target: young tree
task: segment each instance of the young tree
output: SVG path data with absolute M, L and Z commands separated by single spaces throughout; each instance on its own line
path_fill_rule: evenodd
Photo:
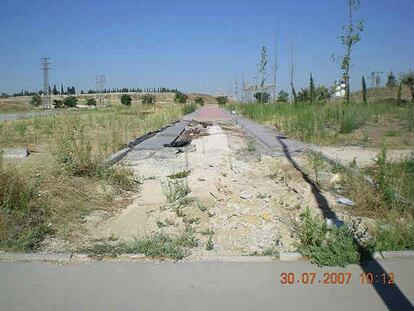
M 178 90 L 175 94 L 174 102 L 182 104 L 186 103 L 187 101 L 188 96 L 185 94 L 179 91 Z
M 270 94 L 266 92 L 256 92 L 254 95 L 255 98 L 258 103 L 268 103 L 270 99 Z
M 58 93 L 56 85 L 54 85 L 53 88 L 52 93 L 53 95 L 57 95 Z
M 345 82 L 346 87 L 345 94 L 346 103 L 350 103 L 350 79 L 351 57 L 352 49 L 361 39 L 360 35 L 364 28 L 362 21 L 358 21 L 356 26 L 354 25 L 353 18 L 353 14 L 358 8 L 361 0 L 346 0 L 348 3 L 348 25 L 343 27 L 344 33 L 341 37 L 341 42 L 345 49 L 345 53 L 342 57 L 341 64 L 341 68 L 343 71 L 343 79 Z
M 316 101 L 320 102 L 324 102 L 330 99 L 330 93 L 329 89 L 325 86 L 317 86 L 315 90 L 315 97 Z
M 366 104 L 367 104 L 367 90 L 365 78 L 363 75 L 362 80 L 362 93 L 363 103 Z
M 61 108 L 63 105 L 63 101 L 59 99 L 54 99 L 53 102 L 54 108 Z
M 141 100 L 143 104 L 155 104 L 156 99 L 155 95 L 150 94 L 146 93 L 148 94 L 145 94 L 141 96 Z
M 64 89 L 62 84 L 61 86 L 61 90 L 60 94 L 63 95 L 64 95 Z
M 228 97 L 226 96 L 218 96 L 220 97 L 216 97 L 216 99 L 219 105 L 222 106 L 226 105 L 226 104 L 228 101 Z
M 199 97 L 196 97 L 194 101 L 195 103 L 196 104 L 202 106 L 204 106 L 204 99 L 202 97 L 198 96 Z
M 63 104 L 66 107 L 76 107 L 77 105 L 77 101 L 76 97 L 72 96 L 69 96 L 65 98 L 64 97 Z
M 387 79 L 386 86 L 389 88 L 393 89 L 396 85 L 397 87 L 397 80 L 395 76 L 392 71 L 388 74 Z
M 261 59 L 259 64 L 258 65 L 258 70 L 260 77 L 260 94 L 262 95 L 266 94 L 263 91 L 267 77 L 267 62 L 268 64 L 267 57 L 267 51 L 265 46 L 263 46 L 261 50 Z M 263 103 L 264 98 L 262 96 L 260 99 L 260 103 Z
M 131 96 L 127 95 L 128 94 L 123 94 L 121 97 L 121 103 L 126 106 L 131 106 L 131 102 L 132 100 Z
M 96 99 L 94 98 L 88 98 L 86 102 L 86 105 L 91 106 L 96 106 Z
M 401 82 L 409 88 L 411 92 L 412 97 L 412 101 L 414 101 L 414 71 L 411 71 L 410 69 L 410 71 L 402 75 L 401 80 Z
M 309 94 L 309 90 L 306 88 L 302 88 L 298 93 L 297 98 L 298 96 L 298 101 L 301 102 L 308 102 L 310 98 Z
M 315 92 L 315 87 L 312 75 L 312 72 L 310 75 L 310 79 L 309 94 L 309 98 L 311 103 L 314 104 L 315 102 L 316 95 Z
M 277 102 L 288 102 L 289 98 L 289 94 L 283 90 L 282 90 L 278 93 Z
M 37 107 L 39 107 L 41 104 L 42 103 L 41 96 L 37 94 L 33 95 L 30 103 L 34 106 Z

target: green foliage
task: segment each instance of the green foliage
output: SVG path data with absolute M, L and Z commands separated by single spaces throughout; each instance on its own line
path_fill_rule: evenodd
M 67 96 L 69 97 L 65 97 L 63 101 L 63 105 L 66 107 L 72 108 L 77 106 L 77 102 L 78 102 L 77 98 L 73 96 Z
M 39 107 L 41 105 L 42 101 L 41 96 L 37 94 L 36 94 L 32 96 L 30 104 L 36 107 Z
M 127 106 L 131 106 L 132 99 L 130 95 L 127 94 L 123 94 L 121 97 L 121 101 L 122 105 Z
M 410 71 L 402 75 L 401 80 L 402 84 L 406 85 L 410 90 L 411 92 L 413 102 L 414 100 L 414 71 L 411 71 L 410 69 Z
M 207 240 L 206 246 L 206 250 L 210 251 L 211 250 L 214 248 L 214 243 L 212 239 L 212 235 L 209 235 L 208 242 Z
M 196 247 L 198 244 L 198 240 L 194 237 L 193 232 L 188 230 L 181 235 L 175 237 L 171 237 L 165 234 L 157 234 L 153 236 L 135 240 L 128 242 L 120 242 L 111 244 L 107 243 L 96 244 L 89 248 L 83 250 L 88 253 L 93 257 L 98 258 L 102 258 L 106 256 L 115 257 L 122 254 L 144 254 L 148 257 L 152 258 L 180 260 L 189 255 L 190 253 L 190 249 Z
M 363 75 L 362 80 L 362 93 L 363 103 L 366 104 L 368 103 L 367 98 L 367 90 L 365 78 Z
M 393 89 L 393 88 L 397 86 L 397 80 L 395 76 L 392 71 L 388 74 L 387 79 L 386 86 L 389 88 Z
M 187 95 L 183 93 L 178 91 L 178 92 L 175 93 L 175 95 L 174 102 L 178 103 L 183 104 L 187 102 L 188 97 Z
M 277 100 L 277 102 L 288 102 L 289 98 L 289 94 L 283 90 L 281 90 L 278 95 Z
M 0 248 L 7 248 L 22 251 L 31 251 L 35 250 L 43 239 L 50 231 L 47 222 L 49 211 L 47 199 L 39 195 L 38 183 L 30 181 L 17 170 L 13 167 L 4 167 L 2 163 L 2 155 L 0 152 Z
M 168 178 L 165 182 L 162 182 L 162 187 L 164 194 L 167 198 L 167 202 L 172 203 L 185 198 L 187 195 L 191 193 L 191 190 L 186 180 L 182 179 L 172 179 Z
M 257 102 L 262 103 L 268 103 L 270 99 L 270 94 L 266 92 L 256 92 L 254 95 L 255 98 Z
M 310 258 L 311 262 L 318 264 L 320 266 L 344 266 L 348 264 L 354 264 L 359 263 L 361 257 L 358 251 L 358 247 L 354 240 L 352 235 L 346 226 L 343 226 L 339 228 L 327 226 L 324 222 L 316 217 L 311 216 L 309 209 L 301 214 L 301 222 L 298 227 L 297 232 L 300 243 L 298 246 L 298 250 L 301 254 Z
M 301 91 L 299 91 L 297 96 L 298 100 L 298 102 L 308 102 L 310 100 L 309 91 L 307 88 L 302 88 Z
M 375 245 L 376 250 L 381 251 L 406 250 L 414 250 L 414 222 L 412 218 L 402 219 L 400 215 L 395 215 L 388 218 L 378 224 L 374 231 Z
M 203 98 L 198 96 L 199 97 L 196 97 L 194 101 L 195 103 L 196 104 L 202 106 L 204 105 L 204 100 Z
M 186 104 L 181 106 L 182 115 L 183 114 L 185 115 L 193 112 L 197 109 L 197 105 L 193 103 L 189 103 L 191 104 Z
M 59 99 L 54 99 L 53 102 L 54 108 L 62 108 L 63 106 L 63 101 Z
M 156 99 L 155 95 L 153 95 L 148 93 L 141 96 L 141 100 L 143 104 L 155 104 L 156 100 Z
M 325 102 L 330 99 L 330 92 L 328 88 L 324 86 L 317 86 L 315 92 L 316 101 L 319 102 Z
M 96 106 L 96 99 L 94 98 L 88 98 L 86 102 L 86 105 L 91 106 Z
M 218 96 L 220 97 L 216 97 L 216 99 L 218 103 L 218 105 L 222 106 L 226 105 L 228 101 L 228 97 L 226 96 Z
M 180 179 L 188 177 L 191 172 L 191 170 L 184 170 L 167 176 L 168 178 L 175 179 Z
M 309 93 L 309 97 L 310 101 L 312 104 L 315 103 L 316 97 L 316 95 L 314 81 L 312 76 L 312 72 L 310 75 Z

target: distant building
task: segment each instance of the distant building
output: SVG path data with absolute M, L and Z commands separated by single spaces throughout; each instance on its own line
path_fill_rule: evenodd
M 346 85 L 344 81 L 339 81 L 339 79 L 338 78 L 335 82 L 334 87 L 334 92 L 333 97 L 337 98 L 341 98 L 345 97 L 346 91 Z

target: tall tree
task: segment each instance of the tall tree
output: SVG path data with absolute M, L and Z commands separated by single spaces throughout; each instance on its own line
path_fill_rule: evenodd
M 57 95 L 58 93 L 56 85 L 54 85 L 53 88 L 52 93 L 53 95 Z
M 61 95 L 64 95 L 64 91 L 63 84 L 61 84 Z
M 353 19 L 353 14 L 358 8 L 361 0 L 346 0 L 348 3 L 348 25 L 343 27 L 344 33 L 341 37 L 341 42 L 345 49 L 345 53 L 342 57 L 341 66 L 342 71 L 343 69 L 343 79 L 345 83 L 346 88 L 345 93 L 345 98 L 347 103 L 351 102 L 350 101 L 350 79 L 351 57 L 352 49 L 361 39 L 360 33 L 364 30 L 363 21 L 358 21 L 355 26 Z
M 315 87 L 312 75 L 312 72 L 310 75 L 310 80 L 309 93 L 309 97 L 310 101 L 312 104 L 315 103 Z
M 367 90 L 365 77 L 363 75 L 362 80 L 362 93 L 363 103 L 366 104 L 367 104 Z

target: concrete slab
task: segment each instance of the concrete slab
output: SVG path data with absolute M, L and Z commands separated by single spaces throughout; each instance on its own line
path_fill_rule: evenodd
M 30 153 L 28 149 L 26 148 L 18 148 L 14 149 L 7 149 L 3 150 L 3 158 L 8 159 L 14 159 L 19 160 L 24 159 L 28 157 Z

